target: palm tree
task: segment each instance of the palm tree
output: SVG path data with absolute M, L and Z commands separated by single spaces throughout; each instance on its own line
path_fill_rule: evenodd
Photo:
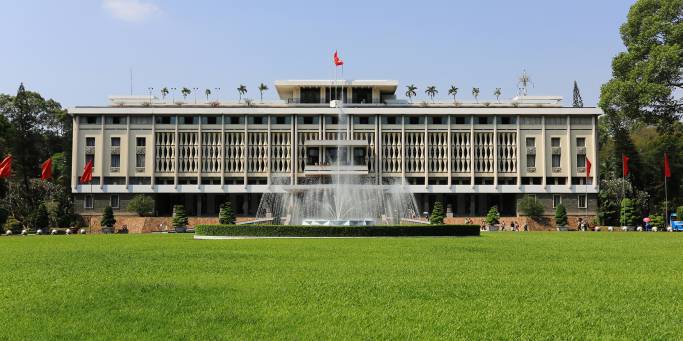
M 162 96 L 162 100 L 165 100 L 165 98 L 169 93 L 169 89 L 167 87 L 163 87 L 160 91 Z
M 261 83 L 258 88 L 258 89 L 260 92 L 260 97 L 262 103 L 263 101 L 263 93 L 268 90 L 268 86 L 263 83 Z
M 208 89 L 205 89 L 206 101 L 209 102 L 209 97 L 211 94 L 211 90 L 207 88 Z
M 496 97 L 498 103 L 500 103 L 499 98 L 501 95 L 501 88 L 496 88 L 494 92 L 494 96 Z
M 190 88 L 185 87 L 184 86 L 181 90 L 181 93 L 184 99 L 185 100 L 187 99 L 185 98 L 193 92 L 189 89 Z
M 240 85 L 237 89 L 237 90 L 239 94 L 239 101 L 237 102 L 241 102 L 242 95 L 246 94 L 247 93 L 247 89 L 245 85 L 240 84 Z
M 472 94 L 474 97 L 476 102 L 478 103 L 478 96 L 480 92 L 479 88 L 475 87 L 472 90 Z
M 437 93 L 438 95 L 438 91 L 435 86 L 428 86 L 425 92 L 431 99 L 433 103 L 434 101 L 434 97 Z
M 455 96 L 457 95 L 458 89 L 455 85 L 452 85 L 448 91 L 448 94 L 454 97 L 454 102 L 456 102 L 456 100 Z
M 409 99 L 412 103 L 412 97 L 416 96 L 417 95 L 416 91 L 418 88 L 413 84 L 407 86 L 407 90 L 405 94 Z

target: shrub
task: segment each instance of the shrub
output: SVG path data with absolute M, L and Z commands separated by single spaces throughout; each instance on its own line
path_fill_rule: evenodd
M 555 216 L 555 220 L 556 226 L 566 226 L 568 225 L 568 221 L 567 212 L 565 206 L 561 203 L 556 207 Z
M 429 219 L 431 225 L 432 224 L 436 224 L 434 225 L 443 224 L 445 216 L 444 211 L 443 202 L 439 201 L 435 202 L 435 203 L 433 208 Z
M 18 234 L 22 232 L 23 226 L 21 222 L 14 217 L 12 216 L 13 217 L 9 217 L 3 227 L 4 231 L 10 230 L 14 234 Z
M 45 229 L 49 227 L 50 221 L 46 205 L 42 202 L 38 207 L 32 220 L 33 225 L 32 228 L 36 229 Z
M 652 214 L 648 217 L 650 217 L 652 226 L 654 226 L 658 228 L 662 228 L 666 227 L 666 221 L 663 215 L 659 214 Z
M 173 212 L 172 225 L 176 228 L 184 227 L 188 225 L 188 219 L 183 205 L 175 205 L 173 209 L 174 213 Z
M 489 210 L 485 219 L 486 224 L 491 225 L 493 225 L 499 223 L 500 215 L 498 211 L 497 206 L 492 206 Z
M 620 222 L 622 226 L 632 226 L 636 224 L 637 217 L 635 214 L 635 210 L 634 205 L 632 200 L 628 198 L 624 198 L 621 202 Z
M 519 203 L 518 207 L 520 212 L 525 215 L 535 220 L 537 220 L 543 216 L 545 209 L 543 205 L 533 197 L 526 195 Z
M 116 222 L 115 218 L 114 217 L 113 210 L 111 206 L 106 206 L 104 209 L 100 224 L 103 227 L 113 227 Z
M 8 210 L 4 208 L 0 208 L 0 228 L 6 223 L 9 217 L 9 212 Z
M 220 209 L 219 216 L 219 223 L 222 224 L 233 224 L 235 223 L 235 219 L 230 201 L 226 201 L 221 207 Z
M 359 237 L 382 236 L 480 236 L 480 228 L 476 225 L 385 225 L 363 226 L 313 226 L 291 225 L 197 225 L 195 231 L 196 235 L 215 236 L 251 236 L 256 237 L 299 236 L 320 237 L 318 236 Z
M 154 207 L 154 202 L 152 198 L 148 196 L 144 195 L 137 195 L 132 199 L 130 200 L 127 206 L 127 210 L 132 212 L 136 212 L 140 216 L 151 215 L 153 211 Z

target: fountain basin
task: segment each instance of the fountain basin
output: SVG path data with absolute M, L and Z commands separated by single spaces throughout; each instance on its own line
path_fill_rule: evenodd
M 302 225 L 309 226 L 369 226 L 374 225 L 374 219 L 341 219 L 337 220 L 323 219 L 302 219 Z

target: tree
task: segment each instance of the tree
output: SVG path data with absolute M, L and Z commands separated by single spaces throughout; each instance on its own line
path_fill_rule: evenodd
M 494 92 L 495 93 L 493 93 L 496 98 L 497 102 L 500 103 L 499 98 L 501 96 L 502 92 L 501 93 L 501 88 L 496 88 Z
M 186 97 L 192 93 L 192 90 L 186 87 L 184 87 L 181 89 L 181 93 L 183 97 L 183 100 L 186 100 Z
M 429 218 L 430 224 L 443 224 L 445 216 L 443 202 L 439 201 L 438 201 L 434 203 L 434 205 L 431 214 Z
M 676 209 L 676 220 L 678 221 L 682 221 L 683 219 L 683 206 L 678 206 Z
M 578 85 L 576 81 L 574 81 L 573 94 L 573 107 L 582 107 L 584 106 L 581 95 L 579 90 Z
M 165 98 L 169 93 L 169 89 L 167 87 L 163 87 L 160 91 L 162 96 L 162 99 L 165 100 Z
M 205 94 L 207 103 L 209 101 L 209 97 L 211 94 L 211 90 L 207 88 L 207 90 L 206 88 L 204 92 Z
M 472 94 L 474 97 L 476 102 L 478 103 L 478 96 L 480 92 L 480 91 L 478 87 L 474 87 L 472 90 Z
M 263 93 L 268 90 L 268 86 L 263 83 L 261 83 L 258 88 L 258 89 L 260 93 L 260 101 L 263 102 Z
M 434 96 L 439 93 L 435 86 L 428 86 L 425 91 L 425 92 L 431 99 L 433 103 L 434 101 Z
M 637 217 L 635 211 L 634 205 L 632 200 L 628 198 L 624 198 L 621 202 L 621 209 L 620 222 L 622 226 L 634 226 L 637 222 Z
M 565 206 L 561 203 L 556 207 L 555 216 L 555 220 L 556 226 L 560 227 L 563 226 L 567 226 L 568 222 L 567 212 Z
M 18 220 L 14 217 L 12 216 L 8 218 L 3 227 L 4 231 L 12 231 L 13 234 L 19 234 L 23 228 L 23 224 Z
M 239 101 L 237 102 L 241 102 L 242 96 L 247 93 L 247 89 L 246 86 L 241 84 L 237 89 L 237 90 L 239 94 Z
M 489 210 L 485 218 L 485 221 L 487 225 L 493 225 L 499 223 L 500 215 L 498 211 L 497 206 L 492 206 Z
M 114 215 L 113 210 L 111 206 L 106 206 L 103 211 L 103 213 L 100 222 L 101 227 L 113 227 L 116 222 Z
M 221 207 L 220 209 L 219 216 L 219 223 L 222 224 L 226 224 L 230 225 L 235 223 L 235 218 L 233 212 L 232 206 L 230 201 L 226 201 Z
M 175 228 L 180 228 L 185 227 L 187 226 L 189 222 L 183 205 L 175 205 L 173 208 L 174 214 L 173 212 L 172 223 Z
M 404 94 L 410 99 L 408 100 L 412 102 L 412 97 L 416 96 L 417 95 L 416 91 L 418 88 L 413 84 L 411 84 L 406 87 L 407 89 L 406 93 Z
M 518 208 L 521 213 L 535 220 L 536 220 L 542 217 L 545 211 L 544 206 L 533 197 L 529 196 L 530 195 L 525 195 L 519 203 Z
M 625 23 L 621 26 L 620 31 L 626 51 L 618 54 L 612 61 L 612 79 L 602 86 L 599 106 L 609 115 L 615 115 L 631 119 L 636 119 L 649 124 L 654 124 L 664 129 L 680 118 L 683 107 L 681 92 L 683 85 L 681 71 L 683 67 L 683 40 L 683 1 L 638 0 L 630 9 Z
M 128 211 L 136 212 L 140 216 L 151 215 L 153 211 L 154 207 L 154 202 L 152 198 L 145 195 L 139 194 L 129 201 L 127 208 Z
M 453 85 L 452 85 L 448 91 L 448 94 L 451 96 L 453 96 L 454 102 L 455 104 L 456 100 L 456 96 L 458 92 L 458 88 Z

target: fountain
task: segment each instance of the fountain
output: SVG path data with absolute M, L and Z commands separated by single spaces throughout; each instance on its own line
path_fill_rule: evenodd
M 262 195 L 256 219 L 271 219 L 274 224 L 333 226 L 365 226 L 377 224 L 398 224 L 404 219 L 415 219 L 419 211 L 414 197 L 405 187 L 400 178 L 398 183 L 378 184 L 374 176 L 368 176 L 367 141 L 349 139 L 349 131 L 335 134 L 337 139 L 327 140 L 305 141 L 307 161 L 304 173 L 306 177 L 296 185 L 290 185 L 292 178 L 271 178 L 271 191 Z M 348 117 L 344 112 L 340 101 L 331 101 L 329 106 L 338 108 L 338 126 L 348 127 Z M 321 149 L 323 158 L 319 159 Z

